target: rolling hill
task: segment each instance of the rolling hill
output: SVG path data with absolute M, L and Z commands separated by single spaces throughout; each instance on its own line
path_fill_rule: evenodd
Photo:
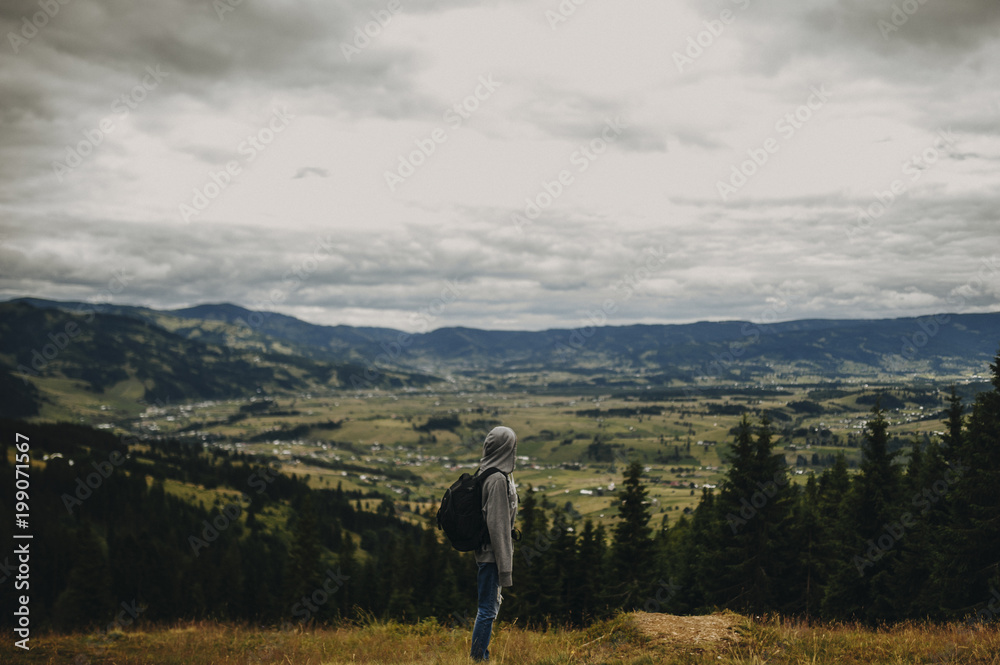
M 137 405 L 204 399 L 219 399 L 277 392 L 284 393 L 346 385 L 352 376 L 364 375 L 364 367 L 356 363 L 318 360 L 295 352 L 277 339 L 243 341 L 233 329 L 141 309 L 98 313 L 70 304 L 40 308 L 27 301 L 0 304 L 0 386 L 4 393 L 1 416 L 20 417 L 37 415 L 43 404 L 69 404 L 77 397 L 97 396 L 102 401 L 128 402 Z M 430 382 L 434 378 L 403 372 L 383 372 L 371 377 L 371 385 L 388 388 Z
M 804 375 L 829 379 L 852 377 L 955 377 L 976 375 L 992 360 L 1000 342 L 1000 313 L 958 314 L 875 320 L 804 320 L 767 324 L 736 321 L 665 325 L 627 325 L 539 331 L 493 331 L 452 326 L 414 335 L 387 328 L 316 325 L 277 313 L 254 312 L 232 304 L 207 304 L 173 311 L 127 306 L 103 305 L 97 314 L 89 304 L 25 298 L 0 305 L 0 386 L 11 398 L 11 415 L 29 415 L 50 394 L 75 389 L 101 394 L 113 389 L 145 402 L 242 396 L 256 392 L 291 392 L 322 388 L 360 389 L 420 386 L 455 375 L 481 382 L 498 373 L 557 373 L 563 386 L 606 385 L 608 376 L 649 385 L 676 385 L 690 382 L 784 380 Z

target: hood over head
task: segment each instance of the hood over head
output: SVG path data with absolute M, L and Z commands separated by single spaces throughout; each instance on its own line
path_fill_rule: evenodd
M 483 446 L 483 453 L 480 465 L 480 469 L 484 470 L 495 467 L 508 474 L 513 472 L 516 453 L 516 435 L 510 427 L 499 426 L 492 429 L 486 437 Z

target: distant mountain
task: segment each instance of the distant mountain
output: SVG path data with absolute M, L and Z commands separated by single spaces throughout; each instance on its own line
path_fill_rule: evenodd
M 832 379 L 846 377 L 961 376 L 981 372 L 1000 346 L 1000 313 L 947 315 L 874 320 L 800 320 L 765 325 L 739 321 L 665 325 L 627 325 L 539 331 L 495 331 L 453 327 L 412 335 L 388 328 L 315 325 L 278 313 L 256 312 L 224 302 L 170 311 L 106 304 L 74 351 L 59 360 L 75 359 L 68 371 L 86 379 L 94 389 L 122 376 L 158 377 L 147 390 L 151 394 L 215 395 L 263 383 L 275 389 L 300 389 L 305 385 L 357 388 L 384 385 L 418 385 L 455 373 L 487 379 L 497 373 L 558 371 L 580 376 L 580 382 L 602 383 L 593 377 L 603 374 L 641 375 L 641 382 L 654 385 L 695 380 L 742 381 L 808 375 Z M 33 346 L 44 342 L 35 331 L 53 330 L 67 322 L 57 318 L 87 307 L 79 303 L 23 299 L 0 305 L 5 320 L 0 330 L 0 361 L 13 366 L 29 361 Z
M 100 314 L 80 303 L 56 303 L 21 300 L 0 304 L 0 389 L 4 390 L 1 416 L 16 417 L 35 415 L 43 403 L 58 401 L 79 391 L 96 395 L 117 395 L 132 402 L 141 401 L 148 404 L 196 399 L 219 399 L 274 392 L 290 392 L 350 385 L 352 377 L 365 377 L 368 387 L 393 387 L 426 384 L 436 378 L 409 373 L 387 371 L 365 375 L 365 366 L 357 363 L 316 360 L 293 352 L 279 340 L 263 338 L 259 344 L 247 343 L 227 324 L 214 325 L 142 308 L 109 308 Z
M 272 312 L 257 312 L 231 304 L 205 304 L 183 309 L 159 311 L 150 308 L 109 304 L 101 306 L 100 312 L 128 317 L 152 323 L 186 337 L 223 345 L 255 348 L 271 352 L 290 352 L 308 357 L 327 360 L 364 362 L 381 351 L 379 344 L 394 340 L 401 333 L 391 329 L 342 326 L 324 326 L 308 323 L 292 317 Z M 31 298 L 23 298 L 10 302 L 20 302 L 44 309 L 59 309 L 72 312 L 80 311 L 89 305 L 73 302 L 52 301 Z

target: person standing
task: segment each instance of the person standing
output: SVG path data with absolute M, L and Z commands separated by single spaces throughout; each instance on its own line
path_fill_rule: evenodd
M 485 438 L 480 466 L 480 473 L 494 467 L 503 472 L 490 474 L 482 483 L 482 511 L 490 539 L 474 551 L 477 564 L 478 609 L 472 635 L 471 658 L 477 661 L 488 661 L 492 627 L 502 601 L 501 588 L 512 586 L 513 533 L 518 503 L 518 499 L 512 476 L 516 455 L 516 436 L 512 428 L 501 426 L 492 429 Z

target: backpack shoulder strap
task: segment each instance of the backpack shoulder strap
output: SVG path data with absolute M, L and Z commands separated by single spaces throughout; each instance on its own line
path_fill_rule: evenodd
M 483 470 L 481 469 L 477 471 L 476 476 L 477 482 L 481 488 L 486 479 L 487 478 L 495 473 L 501 473 L 507 481 L 505 484 L 508 497 L 509 497 L 511 492 L 510 483 L 510 478 L 509 474 L 500 470 L 499 468 L 493 467 Z
M 509 475 L 496 467 L 492 467 L 485 470 L 481 469 L 477 471 L 476 476 L 481 485 L 487 478 L 495 473 L 501 473 L 506 477 L 504 478 L 509 478 Z

